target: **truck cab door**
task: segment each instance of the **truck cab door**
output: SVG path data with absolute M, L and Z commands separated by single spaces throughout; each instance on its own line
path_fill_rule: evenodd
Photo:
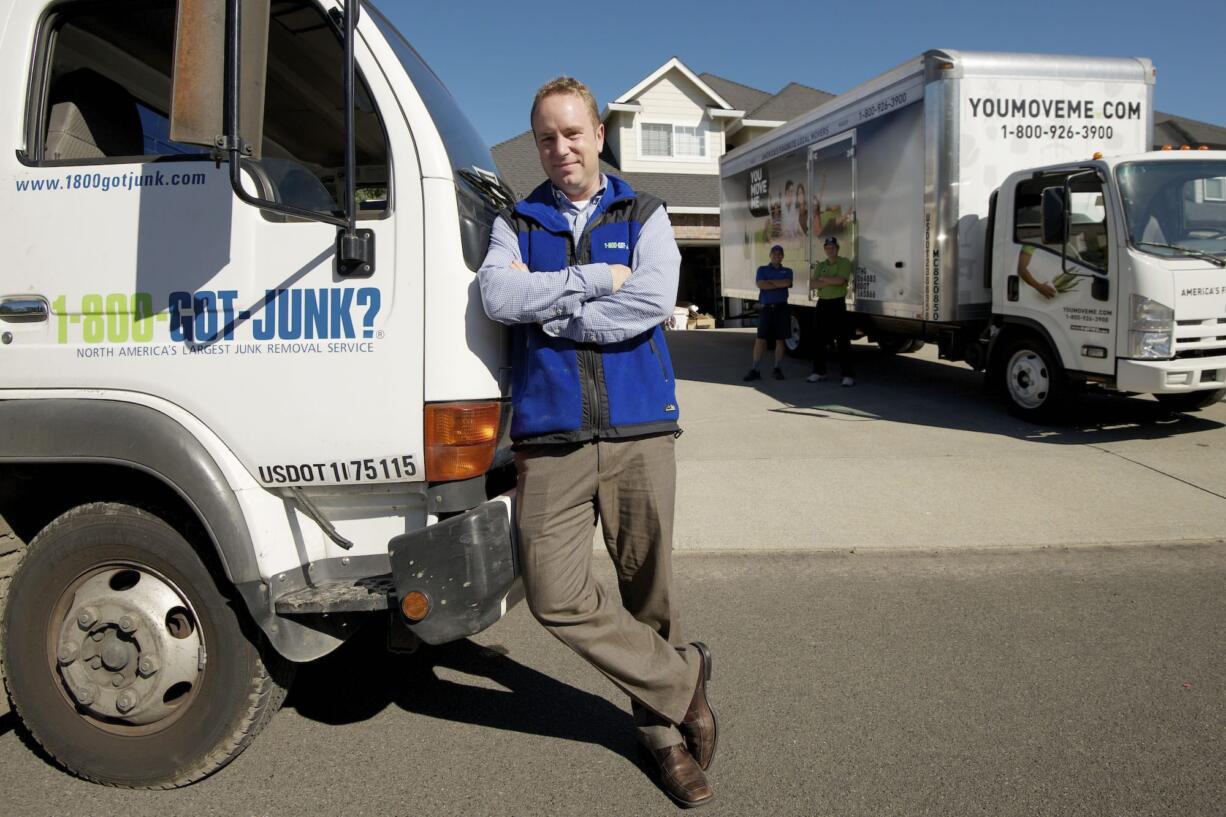
M 347 276 L 337 269 L 337 227 L 255 206 L 235 194 L 225 154 L 170 138 L 176 13 L 175 0 L 149 0 L 139 3 L 55 3 L 38 25 L 5 30 L 5 53 L 32 53 L 26 142 L 0 163 L 10 197 L 0 212 L 13 237 L 15 253 L 1 297 L 42 304 L 41 318 L 11 324 L 12 341 L 0 348 L 8 382 L 23 388 L 77 388 L 176 407 L 216 433 L 263 485 L 395 482 L 421 478 L 423 390 L 420 368 L 405 363 L 422 359 L 421 179 L 411 133 L 367 43 L 379 35 L 368 19 L 359 28 L 356 120 L 358 227 L 373 231 L 377 264 L 370 276 Z M 341 31 L 317 0 L 280 0 L 268 19 L 267 100 L 262 112 L 262 151 L 241 164 L 245 193 L 310 212 L 336 214 L 344 200 Z
M 1105 198 L 1102 182 L 1092 173 L 1064 171 L 1019 181 L 1013 191 L 1010 229 L 997 228 L 993 275 L 1004 286 L 993 286 L 994 312 L 1040 329 L 1046 334 L 1067 370 L 1107 375 L 1115 371 L 1117 282 L 1112 273 L 1115 263 L 1111 257 L 1113 218 Z M 1044 240 L 1042 228 L 1043 191 L 1059 191 L 1064 196 L 1066 178 L 1071 180 L 1067 193 L 1068 229 L 1067 242 L 1058 239 Z

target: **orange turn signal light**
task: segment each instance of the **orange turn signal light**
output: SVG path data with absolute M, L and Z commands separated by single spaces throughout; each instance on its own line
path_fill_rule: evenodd
M 426 477 L 432 481 L 449 481 L 471 478 L 485 473 L 491 467 L 499 438 L 501 404 L 493 401 L 428 404 L 425 409 Z
M 1185 145 L 1181 146 L 1180 149 L 1182 151 L 1187 151 L 1191 149 L 1190 146 L 1185 144 Z
M 1092 160 L 1099 160 L 1103 158 L 1103 153 L 1100 151 L 1095 151 L 1092 156 Z
M 1171 145 L 1167 144 L 1168 145 L 1163 145 L 1161 149 L 1163 151 L 1170 151 L 1174 149 Z
M 404 616 L 411 621 L 418 622 L 424 619 L 428 614 L 430 610 L 430 600 L 424 593 L 417 591 L 410 591 L 401 601 L 401 610 Z

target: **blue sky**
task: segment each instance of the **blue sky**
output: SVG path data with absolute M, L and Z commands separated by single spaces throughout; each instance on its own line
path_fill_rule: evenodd
M 535 88 L 555 75 L 570 74 L 589 84 L 602 107 L 675 55 L 698 74 L 706 71 L 773 93 L 792 80 L 838 94 L 931 48 L 1149 57 L 1156 67 L 1155 109 L 1226 126 L 1226 2 L 1215 0 L 1193 3 L 1182 0 L 1119 0 L 1113 3 L 1037 0 L 928 3 L 920 2 L 731 2 L 716 0 L 701 3 L 629 0 L 613 3 L 522 3 L 463 0 L 421 2 L 375 0 L 443 80 L 490 146 L 527 130 L 527 113 Z

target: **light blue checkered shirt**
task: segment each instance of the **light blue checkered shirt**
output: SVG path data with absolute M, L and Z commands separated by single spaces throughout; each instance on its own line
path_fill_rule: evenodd
M 657 326 L 672 314 L 678 286 L 680 256 L 669 217 L 662 206 L 643 223 L 631 260 L 632 276 L 613 294 L 610 267 L 604 263 L 577 265 L 554 271 L 525 272 L 511 268 L 511 263 L 522 262 L 517 235 L 503 217 L 495 221 L 487 255 L 478 275 L 485 311 L 492 319 L 505 324 L 539 323 L 548 335 L 584 342 L 607 344 L 635 337 Z M 608 180 L 602 174 L 600 191 L 580 210 L 555 188 L 554 201 L 570 226 L 576 245 L 605 191 Z

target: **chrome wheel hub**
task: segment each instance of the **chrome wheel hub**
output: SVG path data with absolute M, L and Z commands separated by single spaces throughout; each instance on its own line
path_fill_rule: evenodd
M 1046 401 L 1050 391 L 1051 384 L 1049 371 L 1042 357 L 1032 350 L 1022 349 L 1015 353 L 1009 361 L 1006 380 L 1011 399 L 1017 404 L 1028 409 L 1038 408 Z
M 152 725 L 175 714 L 199 683 L 205 661 L 204 645 L 196 617 L 187 600 L 170 582 L 149 571 L 132 567 L 113 567 L 94 574 L 77 586 L 61 627 L 55 649 L 56 660 L 66 691 L 81 710 L 96 717 L 135 726 Z

